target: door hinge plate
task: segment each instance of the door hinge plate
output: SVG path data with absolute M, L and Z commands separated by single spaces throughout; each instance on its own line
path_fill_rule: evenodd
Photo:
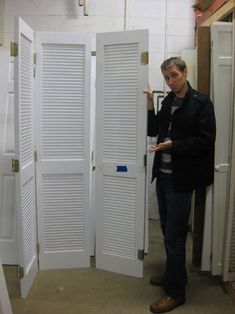
M 138 250 L 138 259 L 142 261 L 144 260 L 144 250 Z
M 10 55 L 13 57 L 17 57 L 18 55 L 18 44 L 15 42 L 11 42 L 10 49 Z
M 41 244 L 37 243 L 37 249 L 36 247 L 37 251 L 37 255 L 41 254 L 40 253 L 40 245 Z
M 36 53 L 34 53 L 33 56 L 33 64 L 36 65 Z
M 15 159 L 12 159 L 12 172 L 16 172 L 15 173 L 19 172 L 19 160 Z
M 96 168 L 94 155 L 94 151 L 92 151 L 91 157 L 92 171 L 95 171 Z
M 34 151 L 34 161 L 37 162 L 37 151 Z
M 145 65 L 149 63 L 149 55 L 148 51 L 145 51 L 141 53 L 141 64 L 144 64 Z
M 24 268 L 22 266 L 18 266 L 17 269 L 17 274 L 18 280 L 22 279 L 24 276 Z

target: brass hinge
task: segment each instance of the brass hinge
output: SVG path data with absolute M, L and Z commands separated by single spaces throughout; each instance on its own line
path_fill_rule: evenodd
M 22 279 L 24 276 L 24 268 L 20 266 L 18 266 L 17 269 L 17 274 L 18 280 Z
M 38 256 L 40 253 L 40 246 L 38 242 L 37 244 L 37 248 L 36 246 L 37 254 Z
M 145 65 L 149 63 L 149 55 L 148 51 L 145 51 L 141 53 L 141 63 Z
M 95 164 L 94 155 L 94 151 L 92 151 L 91 157 L 92 171 L 95 171 L 96 167 Z
M 17 57 L 18 55 L 18 44 L 15 42 L 11 42 L 10 49 L 10 55 L 13 57 Z
M 144 158 L 144 167 L 148 166 L 147 165 L 147 155 L 145 153 Z
M 34 53 L 33 56 L 33 64 L 36 65 L 36 53 Z
M 37 162 L 37 151 L 34 151 L 34 161 Z
M 144 260 L 144 250 L 138 250 L 138 259 L 142 261 Z
M 12 159 L 12 172 L 16 172 L 15 173 L 19 172 L 19 160 L 15 159 Z

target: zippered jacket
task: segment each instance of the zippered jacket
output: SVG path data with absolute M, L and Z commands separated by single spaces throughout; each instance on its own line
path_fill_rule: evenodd
M 157 137 L 157 143 L 163 142 L 167 134 L 170 122 L 172 122 L 171 129 L 171 134 L 172 146 L 171 150 L 172 158 L 172 179 L 175 192 L 191 191 L 197 188 L 205 187 L 211 185 L 214 179 L 214 153 L 215 147 L 216 125 L 213 105 L 209 97 L 193 89 L 188 82 L 189 88 L 180 108 L 174 111 L 173 115 L 171 115 L 171 105 L 175 95 L 172 91 L 163 100 L 161 109 L 156 115 L 153 109 L 148 112 L 148 136 Z M 155 153 L 152 172 L 152 182 L 159 174 L 159 169 L 161 161 L 161 151 Z

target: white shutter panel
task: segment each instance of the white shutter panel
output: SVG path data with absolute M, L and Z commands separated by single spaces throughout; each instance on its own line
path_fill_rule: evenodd
M 141 63 L 141 53 L 148 49 L 148 30 L 98 34 L 97 37 L 97 103 L 96 122 L 97 126 L 96 139 L 96 217 L 96 266 L 99 268 L 139 277 L 143 277 L 143 263 L 138 257 L 138 252 L 144 250 L 145 198 L 145 172 L 144 157 L 146 153 L 146 97 L 143 92 L 148 83 L 148 66 Z
M 211 39 L 213 44 L 212 49 L 212 71 L 213 83 L 212 87 L 213 93 L 213 99 L 215 111 L 215 115 L 219 123 L 217 123 L 217 131 L 215 149 L 215 175 L 213 197 L 213 219 L 212 242 L 212 275 L 221 275 L 222 272 L 224 243 L 225 224 L 225 220 L 228 204 L 227 192 L 228 190 L 228 179 L 230 163 L 230 145 L 231 135 L 232 85 L 232 23 L 225 23 L 217 22 L 212 25 L 211 30 Z
M 33 58 L 34 36 L 33 30 L 20 19 L 16 19 L 15 28 L 16 41 L 18 44 L 18 55 L 15 60 L 15 128 L 16 134 L 15 155 L 19 162 L 19 173 L 16 174 L 16 199 L 18 211 L 19 245 L 19 253 L 20 265 L 23 269 L 24 276 L 21 280 L 21 295 L 25 297 L 33 281 L 38 269 L 37 263 L 36 236 L 36 227 L 35 182 L 34 144 L 34 129 L 33 125 L 34 109 L 33 86 Z
M 89 118 L 90 104 L 90 64 L 91 52 L 88 40 L 77 33 L 66 33 L 38 32 L 36 36 L 37 68 L 36 79 L 37 123 L 37 166 L 36 170 L 37 176 L 37 188 L 39 235 L 39 264 L 41 269 L 56 268 L 85 267 L 89 266 L 89 210 L 90 202 L 89 191 L 90 169 L 90 122 Z

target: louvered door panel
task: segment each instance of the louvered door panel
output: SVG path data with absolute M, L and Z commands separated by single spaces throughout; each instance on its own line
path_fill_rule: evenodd
M 85 232 L 84 228 L 85 224 L 84 217 L 84 201 L 83 197 L 84 193 L 84 180 L 83 175 L 74 175 L 63 174 L 59 175 L 43 175 L 43 195 L 44 221 L 44 247 L 46 252 L 69 251 L 74 250 L 84 250 L 85 244 Z
M 22 207 L 23 213 L 22 211 L 23 220 L 24 224 L 23 225 L 24 245 L 25 251 L 24 261 L 27 269 L 29 268 L 31 263 L 34 258 L 35 254 L 36 235 L 35 216 L 35 185 L 34 180 L 35 178 L 33 176 L 23 185 L 22 190 Z
M 108 176 L 104 176 L 104 242 L 103 253 L 106 254 L 114 255 L 134 260 L 136 253 L 136 242 L 135 238 L 136 226 L 136 178 L 123 178 Z
M 34 130 L 33 126 L 34 118 L 33 74 L 33 62 L 34 34 L 32 29 L 20 19 L 16 19 L 15 30 L 16 41 L 18 44 L 18 55 L 15 59 L 15 87 L 15 136 L 16 140 L 15 145 L 15 158 L 19 160 L 19 171 L 16 175 L 16 201 L 18 212 L 19 244 L 19 255 L 20 265 L 23 270 L 23 277 L 21 280 L 21 293 L 22 297 L 26 296 L 36 275 L 38 269 L 37 248 L 36 208 L 35 187 L 35 176 L 34 147 Z
M 84 46 L 45 44 L 42 48 L 42 128 L 42 158 L 49 160 L 67 159 L 80 160 L 84 159 L 84 114 L 85 60 L 85 48 Z
M 20 97 L 21 109 L 20 113 L 21 127 L 21 162 L 22 168 L 25 168 L 28 164 L 33 162 L 33 139 L 32 135 L 34 134 L 33 125 L 33 105 L 32 107 L 33 99 L 33 89 L 32 80 L 33 68 L 32 59 L 33 51 L 32 42 L 27 38 L 23 35 L 21 35 L 20 40 L 21 49 L 22 53 L 21 54 L 20 71 L 21 75 L 20 88 Z
M 229 272 L 233 275 L 233 279 L 234 281 L 235 273 L 235 197 L 234 199 L 233 207 L 233 211 L 232 218 L 233 216 L 232 223 L 231 240 L 230 246 L 230 250 L 229 267 Z
M 37 166 L 37 189 L 39 232 L 39 245 L 40 249 L 39 264 L 41 269 L 56 268 L 85 267 L 89 266 L 89 210 L 90 202 L 89 189 L 90 167 L 90 120 L 89 116 L 90 108 L 90 61 L 91 55 L 89 41 L 76 33 L 48 33 L 39 32 L 36 39 L 37 61 L 36 81 L 37 85 L 37 152 L 38 159 Z
M 146 100 L 143 92 L 148 83 L 148 66 L 141 63 L 141 53 L 148 49 L 148 31 L 132 31 L 130 32 L 122 32 L 101 34 L 97 34 L 97 85 L 96 122 L 97 126 L 96 133 L 96 212 L 96 266 L 99 268 L 139 277 L 143 276 L 143 263 L 138 258 L 138 252 L 144 249 L 145 188 L 145 177 L 144 156 L 146 152 Z
M 138 98 L 138 64 L 139 66 L 138 43 L 133 44 L 117 45 L 108 45 L 104 47 L 104 57 L 105 61 L 104 68 L 104 160 L 108 161 L 129 162 L 136 163 L 137 155 L 137 123 L 138 109 L 136 105 Z

